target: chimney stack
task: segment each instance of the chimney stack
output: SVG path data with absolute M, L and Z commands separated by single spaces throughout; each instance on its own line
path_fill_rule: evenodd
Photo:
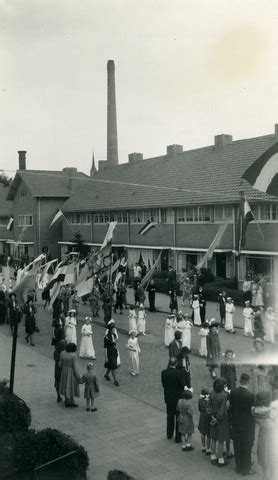
M 26 170 L 26 153 L 28 152 L 24 151 L 18 151 L 19 166 L 19 170 Z
M 109 60 L 107 63 L 107 166 L 111 167 L 118 165 L 118 150 L 117 127 L 116 104 L 115 81 L 115 66 L 113 60 Z

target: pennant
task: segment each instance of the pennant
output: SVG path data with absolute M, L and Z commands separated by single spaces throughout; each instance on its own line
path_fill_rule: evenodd
M 64 216 L 63 212 L 59 209 L 58 210 L 55 215 L 51 223 L 49 228 L 51 228 L 60 218 Z
M 11 231 L 13 229 L 14 223 L 14 218 L 11 216 L 7 225 L 6 229 L 9 231 Z
M 114 230 L 117 224 L 117 222 L 115 221 L 109 223 L 107 232 L 103 242 L 100 249 L 101 250 L 106 247 L 107 244 L 112 241 L 113 235 Z
M 278 143 L 275 143 L 256 160 L 244 173 L 241 178 L 246 180 L 252 187 L 258 190 L 274 196 L 278 197 Z
M 32 289 L 35 289 L 36 283 L 37 275 L 41 267 L 41 262 L 45 259 L 45 255 L 41 254 L 32 262 L 25 267 L 20 273 L 20 280 L 13 289 L 11 293 L 16 293 L 19 304 L 23 304 L 27 298 L 27 292 Z
M 161 250 L 159 254 L 157 259 L 150 270 L 149 270 L 145 276 L 142 280 L 140 284 L 140 286 L 141 286 L 145 288 L 148 284 L 152 277 L 154 272 L 158 265 L 159 264 L 162 253 L 163 250 Z
M 246 242 L 246 234 L 247 228 L 249 223 L 255 219 L 254 215 L 248 202 L 246 198 L 244 196 L 241 200 L 240 207 L 239 219 L 238 232 L 237 251 L 236 253 L 239 257 L 241 252 L 242 247 L 244 247 Z
M 156 228 L 157 224 L 157 223 L 152 221 L 149 219 L 148 219 L 145 225 L 139 230 L 138 234 L 140 235 L 144 235 L 150 230 L 153 228 Z
M 50 281 L 54 274 L 54 263 L 58 261 L 59 260 L 55 259 L 53 260 L 52 260 L 43 265 L 42 272 L 41 270 L 41 275 L 37 282 L 38 288 L 43 290 L 47 285 Z M 51 271 L 52 269 L 52 273 L 50 273 Z
M 215 248 L 218 246 L 226 230 L 229 223 L 229 219 L 227 221 L 221 224 L 219 229 L 216 235 L 213 240 L 204 256 L 201 259 L 196 268 L 200 269 L 206 262 L 212 259 Z
M 24 234 L 28 226 L 26 225 L 22 227 L 22 230 L 17 239 L 15 243 L 14 244 L 14 249 L 16 249 L 21 242 Z
M 88 295 L 92 290 L 94 282 L 94 278 L 92 277 L 91 277 L 86 280 L 84 280 L 81 282 L 76 286 L 77 296 L 79 297 L 83 297 L 84 295 Z

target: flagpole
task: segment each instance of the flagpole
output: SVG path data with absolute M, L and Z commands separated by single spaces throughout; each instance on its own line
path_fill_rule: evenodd
M 250 205 L 249 202 L 248 202 L 250 209 L 251 212 L 254 218 L 254 220 L 256 220 L 255 224 L 256 224 L 258 230 L 263 240 L 265 240 L 265 238 L 261 229 L 253 212 L 253 210 L 252 210 Z M 247 199 L 245 196 L 246 201 L 248 201 Z
M 62 213 L 64 218 L 72 233 L 75 234 L 76 233 L 72 228 L 69 222 L 63 212 Z

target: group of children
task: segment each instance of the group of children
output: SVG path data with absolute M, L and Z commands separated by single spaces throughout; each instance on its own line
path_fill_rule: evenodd
M 92 320 L 90 316 L 86 316 L 83 324 L 81 330 L 81 340 L 79 352 L 79 357 L 82 358 L 95 359 L 96 357 L 95 350 L 93 342 L 93 333 L 91 324 Z M 53 329 L 54 345 L 55 343 L 55 333 L 56 329 L 60 327 L 64 327 L 65 340 L 67 344 L 69 343 L 73 343 L 77 346 L 77 337 L 76 328 L 77 324 L 76 309 L 70 309 L 63 323 L 63 319 L 60 317 L 57 323 L 55 320 L 53 323 Z
M 146 334 L 146 314 L 143 305 L 140 305 L 138 312 L 138 315 L 137 313 L 134 305 L 130 305 L 129 307 L 128 324 L 128 329 L 129 333 L 134 332 L 137 334 L 141 334 L 145 336 Z

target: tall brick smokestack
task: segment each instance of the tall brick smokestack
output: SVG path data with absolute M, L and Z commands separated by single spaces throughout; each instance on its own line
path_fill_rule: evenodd
M 107 166 L 113 166 L 118 165 L 118 150 L 117 127 L 116 104 L 115 81 L 115 65 L 113 60 L 109 60 L 107 63 Z

